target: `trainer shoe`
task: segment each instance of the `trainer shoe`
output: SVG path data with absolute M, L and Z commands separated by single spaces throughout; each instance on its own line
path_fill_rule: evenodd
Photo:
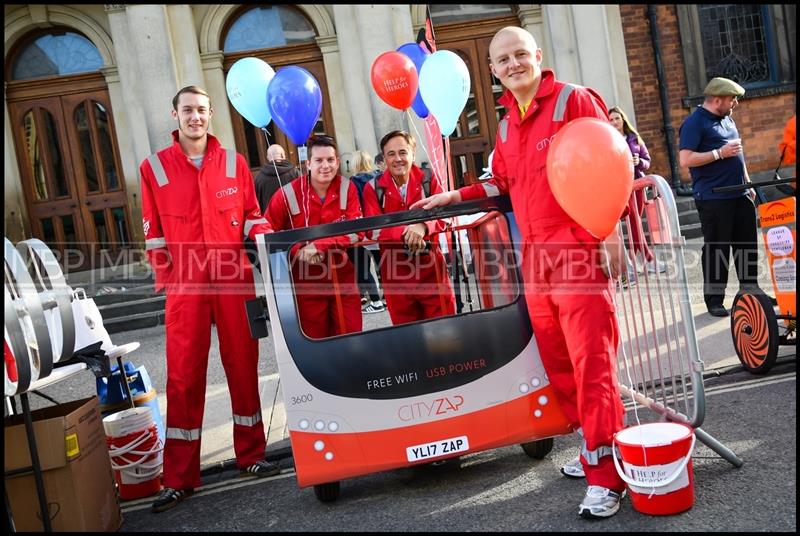
M 362 312 L 368 314 L 384 312 L 385 311 L 385 307 L 381 301 L 374 301 L 370 303 L 368 303 L 362 308 Z
M 246 476 L 267 477 L 276 475 L 280 473 L 280 469 L 277 465 L 265 460 L 261 460 L 241 470 L 240 476 Z
M 185 498 L 193 495 L 194 491 L 193 489 L 185 489 L 179 490 L 167 487 L 160 491 L 158 496 L 152 504 L 151 508 L 152 512 L 157 513 L 163 512 L 174 507 Z
M 581 462 L 579 457 L 577 457 L 564 464 L 561 468 L 561 473 L 566 476 L 570 478 L 578 479 L 585 478 L 585 473 Z
M 657 259 L 653 259 L 647 263 L 647 268 L 649 273 L 664 273 L 667 269 L 667 264 Z
M 725 306 L 719 305 L 712 305 L 708 307 L 708 313 L 713 316 L 718 317 L 726 317 L 730 314 L 728 310 L 723 307 Z
M 584 518 L 589 519 L 612 517 L 619 509 L 621 499 L 625 496 L 625 489 L 620 493 L 611 490 L 600 486 L 590 485 L 583 500 L 579 506 L 579 515 Z

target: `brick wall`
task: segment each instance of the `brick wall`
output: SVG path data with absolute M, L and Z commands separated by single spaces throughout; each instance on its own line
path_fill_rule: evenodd
M 646 5 L 621 5 L 620 9 L 634 104 L 637 129 L 646 143 L 652 157 L 651 172 L 663 176 L 669 181 L 671 173 L 663 121 L 655 60 Z M 742 99 L 733 114 L 741 136 L 750 175 L 773 170 L 777 166 L 780 156 L 777 146 L 781 139 L 784 124 L 795 111 L 796 93 L 786 93 L 777 95 Z M 675 154 L 677 160 L 679 127 L 692 110 L 684 107 L 681 100 L 688 95 L 676 5 L 658 5 L 656 9 L 662 62 L 665 77 L 671 125 L 674 129 Z M 688 169 L 680 169 L 682 178 L 688 178 Z

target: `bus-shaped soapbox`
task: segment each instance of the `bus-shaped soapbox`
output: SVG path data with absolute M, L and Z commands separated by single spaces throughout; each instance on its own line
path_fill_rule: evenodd
M 538 353 L 525 302 L 520 270 L 519 237 L 507 197 L 503 196 L 424 211 L 408 211 L 262 235 L 256 237 L 265 295 L 285 405 L 287 424 L 299 487 L 314 486 L 316 497 L 325 502 L 338 498 L 341 480 L 382 471 L 428 463 L 519 443 L 530 457 L 543 458 L 553 447 L 553 437 L 572 431 L 558 405 Z M 307 337 L 301 329 L 293 288 L 288 254 L 293 245 L 311 240 L 436 219 L 453 222 L 466 215 L 474 215 L 462 233 L 468 235 L 473 290 L 480 307 L 470 312 L 317 340 Z M 465 255 L 463 246 L 450 249 L 452 262 Z M 451 237 L 459 234 L 457 226 L 451 229 Z M 456 292 L 463 282 L 456 280 Z

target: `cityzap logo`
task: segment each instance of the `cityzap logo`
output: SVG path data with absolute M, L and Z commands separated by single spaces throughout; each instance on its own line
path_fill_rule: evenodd
M 398 410 L 397 415 L 400 420 L 406 422 L 418 420 L 424 420 L 433 417 L 450 415 L 458 412 L 463 405 L 465 399 L 460 395 L 455 395 L 448 397 L 443 397 L 435 399 L 429 402 L 421 401 L 401 406 Z
M 238 187 L 230 187 L 216 192 L 216 198 L 220 199 L 236 194 L 238 191 Z
M 542 139 L 537 142 L 536 147 L 538 151 L 542 151 L 546 149 L 551 145 L 553 140 L 555 136 L 555 134 L 552 135 L 552 136 L 545 138 Z

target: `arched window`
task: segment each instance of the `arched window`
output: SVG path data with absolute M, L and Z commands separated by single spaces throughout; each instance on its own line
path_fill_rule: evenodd
M 55 76 L 97 71 L 103 66 L 103 60 L 96 46 L 89 40 L 80 34 L 70 31 L 52 31 L 44 35 L 40 35 L 30 40 L 15 56 L 11 71 L 11 80 L 21 80 L 40 77 Z
M 280 6 L 257 7 L 244 12 L 231 26 L 225 38 L 223 52 L 228 53 L 312 42 L 316 34 L 309 22 L 297 11 Z
M 444 5 L 430 5 L 431 18 L 434 23 L 445 23 L 478 19 L 483 19 L 509 15 L 513 13 L 510 5 L 496 4 L 464 4 L 458 5 L 446 4 Z
M 322 113 L 311 134 L 325 134 L 334 135 L 332 115 L 321 52 L 316 43 L 317 34 L 315 28 L 299 9 L 291 6 L 247 6 L 232 16 L 222 36 L 222 48 L 225 54 L 224 67 L 226 74 L 234 63 L 243 57 L 254 57 L 264 60 L 277 72 L 283 67 L 292 65 L 301 67 L 309 71 L 319 83 L 322 93 Z M 231 106 L 232 121 L 237 151 L 245 156 L 254 175 L 267 162 L 266 151 L 269 144 L 278 143 L 285 148 L 288 160 L 298 164 L 298 152 L 295 146 L 276 125 L 274 120 L 267 125 L 265 134 L 246 120 Z

